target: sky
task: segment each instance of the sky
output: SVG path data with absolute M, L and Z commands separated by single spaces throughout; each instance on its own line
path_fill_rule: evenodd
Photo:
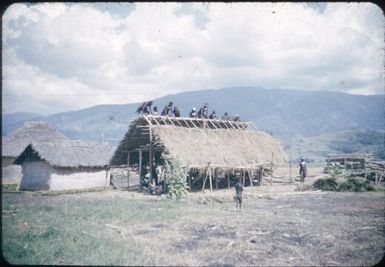
M 370 3 L 116 3 L 42 3 L 34 4 L 16 3 L 6 9 L 2 17 L 2 113 L 33 112 L 45 115 L 103 104 L 120 104 L 141 102 L 170 94 L 189 91 L 230 87 L 262 87 L 268 89 L 284 89 L 336 91 L 363 95 L 384 94 L 384 14 L 377 5 Z

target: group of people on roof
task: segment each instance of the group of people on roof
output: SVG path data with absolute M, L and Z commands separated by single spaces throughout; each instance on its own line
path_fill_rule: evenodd
M 159 114 L 157 106 L 152 107 L 153 101 L 146 101 L 141 104 L 138 108 L 136 112 L 141 115 L 157 115 L 175 117 L 180 117 L 181 115 L 178 107 L 171 101 L 165 106 L 160 114 Z M 217 117 L 214 109 L 209 116 L 208 103 L 205 103 L 198 111 L 194 106 L 189 114 L 190 119 L 191 118 L 216 119 Z M 239 115 L 231 116 L 226 112 L 221 118 L 222 120 L 237 121 L 241 121 Z
M 136 114 L 145 115 L 156 115 L 167 116 L 180 117 L 180 112 L 177 106 L 174 106 L 173 102 L 171 100 L 164 108 L 160 114 L 159 114 L 157 106 L 152 107 L 153 101 L 146 101 L 141 104 L 136 111 L 138 113 Z

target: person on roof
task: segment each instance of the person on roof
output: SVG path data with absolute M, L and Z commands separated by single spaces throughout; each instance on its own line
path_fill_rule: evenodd
M 197 116 L 196 108 L 194 106 L 189 114 L 189 117 L 192 118 L 196 118 Z
M 180 117 L 180 112 L 178 108 L 179 107 L 174 106 L 173 113 L 175 117 Z
M 237 113 L 234 118 L 235 123 L 236 122 L 240 122 L 240 117 Z
M 216 116 L 216 112 L 214 111 L 213 110 L 209 117 L 211 119 L 216 119 L 217 117 Z
M 173 103 L 171 100 L 168 104 L 168 105 L 165 106 L 161 114 L 163 116 L 172 116 L 173 112 Z
M 147 102 L 143 102 L 140 107 L 138 107 L 137 111 L 136 109 L 136 113 L 142 115 L 148 115 L 152 113 L 151 107 L 153 103 L 153 101 L 145 101 Z
M 208 103 L 205 103 L 203 107 L 198 111 L 198 116 L 199 118 L 203 118 L 207 119 L 209 115 L 208 114 Z
M 158 112 L 157 106 L 154 106 L 152 114 L 155 115 L 159 115 Z
M 229 116 L 227 112 L 225 112 L 221 119 L 224 120 L 228 120 L 229 118 Z

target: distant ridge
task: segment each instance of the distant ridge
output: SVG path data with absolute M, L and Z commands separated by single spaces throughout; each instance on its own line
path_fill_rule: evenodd
M 148 99 L 154 100 L 154 104 L 160 110 L 171 100 L 181 109 L 182 116 L 186 116 L 192 107 L 200 108 L 206 101 L 209 105 L 209 110 L 216 110 L 217 116 L 222 116 L 225 111 L 233 115 L 239 114 L 241 119 L 252 121 L 257 128 L 271 133 L 286 143 L 294 138 L 306 138 L 315 137 L 322 134 L 331 134 L 343 131 L 357 131 L 362 130 L 381 131 L 385 130 L 385 95 L 374 95 L 368 96 L 354 95 L 338 92 L 307 91 L 275 89 L 268 89 L 248 87 L 234 87 L 214 90 L 212 89 L 174 94 L 156 99 Z M 117 145 L 128 128 L 129 122 L 137 116 L 135 111 L 139 103 L 134 104 L 100 105 L 75 111 L 63 112 L 44 117 L 37 114 L 25 113 L 3 114 L 3 136 L 7 134 L 25 121 L 37 118 L 48 123 L 70 138 L 96 141 L 101 142 L 107 142 L 113 146 Z

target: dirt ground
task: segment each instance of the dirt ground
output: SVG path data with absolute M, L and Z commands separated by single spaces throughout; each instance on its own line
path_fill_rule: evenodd
M 25 194 L 2 195 L 8 202 L 17 205 L 26 201 L 30 203 L 48 203 L 54 205 L 66 202 L 79 203 L 90 200 L 97 206 L 107 202 L 126 207 L 137 205 L 145 213 L 145 205 L 150 205 L 152 214 L 139 221 L 126 215 L 112 216 L 99 223 L 105 225 L 103 233 L 123 242 L 134 242 L 149 260 L 118 262 L 118 265 L 238 266 L 349 266 L 375 265 L 383 258 L 385 250 L 385 192 L 344 193 L 340 192 L 296 191 L 299 183 L 265 185 L 245 188 L 243 200 L 243 210 L 237 213 L 233 200 L 234 188 L 228 189 L 191 193 L 184 199 L 177 201 L 168 199 L 164 196 L 151 196 L 133 191 L 113 190 L 103 192 L 83 193 L 74 195 L 40 196 Z M 103 265 L 117 265 L 100 259 L 95 263 Z M 176 214 L 171 218 L 162 217 L 165 211 Z M 86 231 L 90 232 L 93 228 L 87 227 Z M 174 207 L 166 210 L 165 206 Z M 313 182 L 309 178 L 307 183 Z
M 122 252 L 116 252 L 117 256 L 105 262 L 103 257 L 90 261 L 67 262 L 67 258 L 56 260 L 34 261 L 43 264 L 55 264 L 59 263 L 96 265 L 215 266 L 371 266 L 381 261 L 385 253 L 385 192 L 326 192 L 307 190 L 316 179 L 322 176 L 321 168 L 313 168 L 302 189 L 293 170 L 292 180 L 287 178 L 288 169 L 281 170 L 287 177 L 270 185 L 269 180 L 264 180 L 262 186 L 246 187 L 243 196 L 243 206 L 241 211 L 237 212 L 234 200 L 234 188 L 221 190 L 189 193 L 186 197 L 178 201 L 169 199 L 165 196 L 151 196 L 132 190 L 110 190 L 98 192 L 49 196 L 30 194 L 3 194 L 3 204 L 19 206 L 26 202 L 32 204 L 50 203 L 51 207 L 40 208 L 45 212 L 55 210 L 52 205 L 62 206 L 67 212 L 67 202 L 81 207 L 83 202 L 92 201 L 92 220 L 99 220 L 97 224 L 86 216 L 75 217 L 86 212 L 81 209 L 70 219 L 89 226 L 75 231 L 87 232 L 91 239 L 95 236 L 103 237 L 112 244 L 119 244 L 120 251 L 127 251 L 134 247 L 142 254 L 142 258 L 121 257 Z M 6 229 L 13 227 L 12 222 L 8 225 L 3 213 L 3 234 L 9 232 L 9 239 L 16 238 L 17 229 Z M 143 215 L 140 219 L 129 216 L 133 213 Z M 114 206 L 115 210 L 102 210 L 103 205 L 107 207 Z M 64 235 L 76 234 L 70 227 Z M 109 251 L 110 247 L 101 244 L 101 250 Z M 33 216 L 26 214 L 26 218 Z M 130 211 L 124 211 L 129 207 Z M 96 250 L 95 254 L 101 253 Z

